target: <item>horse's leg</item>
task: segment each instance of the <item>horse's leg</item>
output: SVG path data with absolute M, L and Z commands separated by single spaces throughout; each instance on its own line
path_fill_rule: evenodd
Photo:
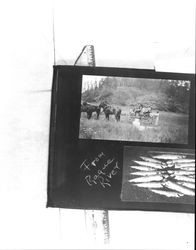
M 92 115 L 92 112 L 87 112 L 87 118 L 90 119 Z
M 100 111 L 99 109 L 97 112 L 97 119 L 99 119 Z

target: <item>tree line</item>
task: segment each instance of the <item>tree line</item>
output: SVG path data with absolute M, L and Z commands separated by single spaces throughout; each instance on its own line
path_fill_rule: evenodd
M 188 113 L 189 108 L 190 88 L 190 82 L 188 81 L 175 80 L 155 79 L 134 78 L 118 77 L 107 77 L 94 84 L 94 86 L 88 89 L 82 93 L 82 100 L 88 102 L 94 103 L 98 103 L 104 100 L 114 105 L 129 106 L 134 106 L 140 103 L 146 106 L 150 106 L 154 109 L 158 109 L 160 111 L 168 111 L 182 113 Z

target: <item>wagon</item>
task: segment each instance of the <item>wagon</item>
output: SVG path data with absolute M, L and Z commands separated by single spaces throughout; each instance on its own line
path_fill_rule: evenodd
M 132 124 L 132 122 L 136 120 L 134 119 L 139 119 L 140 121 L 140 125 L 147 126 L 157 126 L 159 121 L 159 111 L 150 111 L 152 112 L 145 113 L 139 112 L 141 113 L 131 112 L 129 114 L 129 120 Z

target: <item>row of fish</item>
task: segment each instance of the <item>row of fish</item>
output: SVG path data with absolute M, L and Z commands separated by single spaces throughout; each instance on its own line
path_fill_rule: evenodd
M 140 171 L 131 172 L 130 175 L 135 178 L 131 178 L 129 181 L 130 183 L 138 187 L 147 188 L 151 190 L 152 192 L 169 197 L 174 197 L 178 198 L 184 195 L 195 196 L 195 159 L 190 158 L 186 158 L 186 155 L 178 154 L 170 154 L 164 153 L 166 154 L 152 155 L 149 157 L 140 156 L 141 160 L 134 161 L 137 165 L 131 166 L 131 170 L 138 170 Z
M 147 157 L 139 157 L 145 161 L 136 161 L 134 162 L 141 164 L 139 165 L 147 166 L 155 168 L 173 167 L 179 167 L 183 168 L 190 167 L 194 167 L 195 165 L 195 159 L 181 159 L 165 161 L 162 161 Z

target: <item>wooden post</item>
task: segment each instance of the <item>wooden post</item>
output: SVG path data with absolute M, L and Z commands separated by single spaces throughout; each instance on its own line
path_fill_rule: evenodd
M 84 210 L 86 228 L 88 237 L 91 242 L 99 244 L 108 244 L 109 242 L 110 237 L 109 228 L 109 217 L 108 210 Z M 74 65 L 86 65 L 94 67 L 96 67 L 94 46 L 92 45 L 86 45 L 82 50 L 75 62 Z
M 85 217 L 85 221 L 88 237 L 91 241 L 102 244 L 106 244 L 109 243 L 109 236 L 110 238 L 109 231 L 109 220 L 108 211 L 106 210 L 84 210 Z M 92 45 L 85 45 L 75 62 L 74 65 L 76 65 L 80 63 L 80 65 L 85 65 L 94 67 L 96 66 L 95 57 L 94 46 Z M 55 39 L 55 31 L 54 16 L 54 12 L 53 14 L 53 40 L 54 60 L 54 65 L 56 65 L 56 58 Z M 86 60 L 82 62 L 80 62 L 80 61 L 84 54 L 85 56 L 86 54 Z

